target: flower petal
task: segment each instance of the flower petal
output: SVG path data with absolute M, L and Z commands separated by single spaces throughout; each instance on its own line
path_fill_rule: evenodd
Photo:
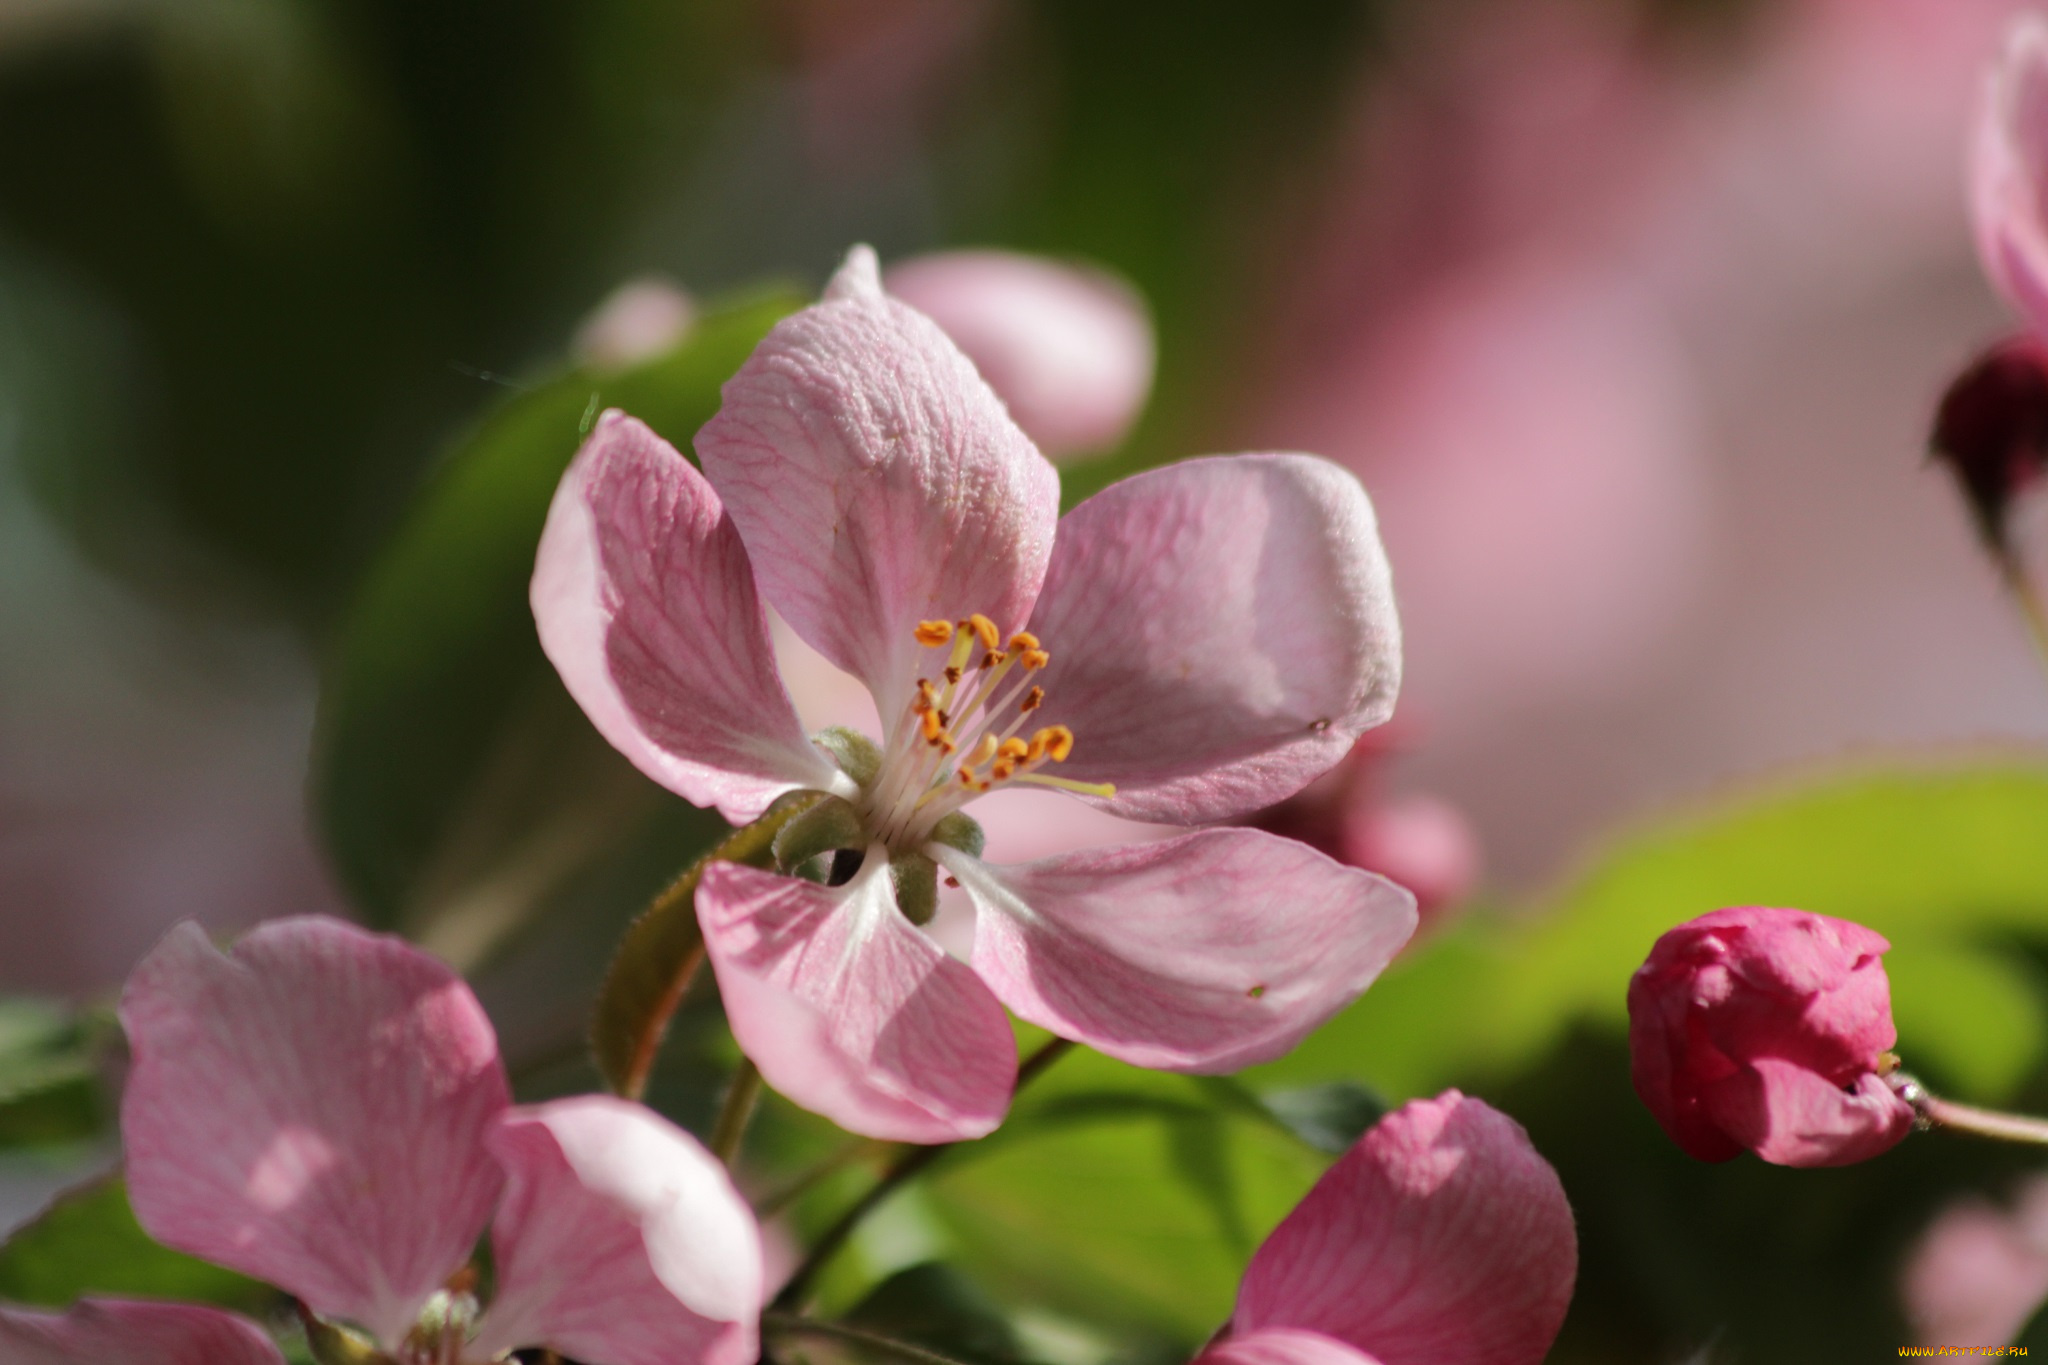
M 1562 1324 L 1576 1274 L 1577 1248 L 1572 1216 L 1559 1180 L 1516 1122 L 1452 1089 L 1433 1100 L 1411 1102 L 1382 1120 L 1335 1164 L 1254 1255 L 1242 1284 L 1232 1327 L 1238 1331 L 1287 1326 L 1326 1333 L 1393 1365 L 1538 1365 Z
M 1257 1331 L 1230 1335 L 1204 1349 L 1196 1359 L 1195 1365 L 1383 1365 L 1378 1359 L 1322 1333 L 1284 1328 L 1269 1328 Z
M 1020 628 L 1043 580 L 1057 514 L 1058 476 L 1014 423 L 969 361 L 929 318 L 882 294 L 872 251 L 856 248 L 820 303 L 780 322 L 723 390 L 723 407 L 695 440 L 704 467 L 747 543 L 765 596 L 805 641 L 868 685 L 886 717 L 906 702 L 919 650 L 911 634 L 919 620 L 986 614 L 1005 632 Z
M 83 1300 L 62 1314 L 0 1308 L 0 1360 L 9 1365 L 284 1365 L 284 1357 L 269 1337 L 251 1321 L 219 1309 L 186 1304 L 112 1300 Z
M 674 448 L 641 423 L 616 410 L 605 413 L 558 487 L 539 548 L 530 597 L 543 648 L 593 725 L 649 778 L 699 805 L 714 805 L 737 824 L 753 819 L 781 792 L 800 786 L 830 787 L 836 771 L 805 736 L 779 674 L 746 551 L 711 485 Z
M 1387 566 L 1369 501 L 1354 476 L 1326 461 L 1303 455 L 1252 455 L 1188 461 L 1126 479 L 1080 505 L 1064 519 L 1031 628 L 1050 653 L 1041 723 L 1065 723 L 1077 737 L 1063 775 L 1117 786 L 1106 808 L 1132 818 L 1188 824 L 1235 818 L 1288 797 L 1343 758 L 1359 734 L 1390 715 L 1400 679 L 1400 637 Z
M 468 1258 L 500 1189 L 501 1175 L 479 1145 L 484 1129 L 509 1101 L 492 1027 L 468 987 L 440 961 L 394 938 L 374 936 L 338 921 L 309 917 L 262 924 L 225 956 L 190 921 L 175 927 L 129 978 L 120 1007 L 134 1059 L 121 1110 L 128 1188 L 139 1221 L 159 1242 L 277 1284 L 323 1315 L 357 1321 L 391 1346 L 411 1327 L 423 1302 Z
M 1737 1074 L 1702 1087 L 1701 1103 L 1707 1115 L 1740 1146 L 1751 1149 L 1766 1162 L 1793 1167 L 1820 1167 L 1852 1164 L 1882 1154 L 1913 1131 L 1914 1110 L 1874 1073 L 1864 1073 L 1849 1091 L 1798 1063 L 1776 1058 L 1758 1058 Z
M 949 957 L 899 913 L 894 903 L 885 852 L 877 845 L 851 883 L 834 889 L 725 862 L 707 867 L 695 898 L 705 941 L 736 1040 L 776 1091 L 853 1132 L 884 1139 L 932 1144 L 982 1136 L 998 1126 L 1008 1106 L 1016 1069 L 1014 1036 L 1001 1006 L 966 965 Z
M 1108 449 L 1122 442 L 1150 393 L 1155 357 L 1151 325 L 1143 301 L 1125 281 L 1099 270 L 1020 253 L 980 250 L 933 253 L 897 263 L 884 274 L 886 291 L 932 318 L 971 360 L 1022 429 L 1048 457 Z
M 1970 169 L 1971 208 L 1979 252 L 1984 268 L 1998 289 L 2036 330 L 2048 330 L 2048 18 L 2023 10 L 2013 19 L 1999 63 L 1986 83 L 1973 132 Z
M 1361 993 L 1409 939 L 1418 921 L 1412 895 L 1383 878 L 1336 862 L 1303 844 L 1251 829 L 1202 830 L 1164 841 L 1067 854 L 1003 869 L 936 844 L 929 850 L 972 894 L 979 909 L 973 968 L 1005 1004 L 1025 1019 L 1135 1065 L 1179 1071 L 1226 1072 L 1281 1055 Z
M 694 1138 L 643 1106 L 607 1096 L 583 1096 L 507 1112 L 486 1141 L 506 1170 L 507 1190 L 492 1227 L 499 1288 L 474 1349 L 479 1358 L 520 1347 L 545 1345 L 564 1355 L 615 1365 L 750 1365 L 758 1350 L 757 1323 L 764 1290 L 758 1225 L 721 1166 Z

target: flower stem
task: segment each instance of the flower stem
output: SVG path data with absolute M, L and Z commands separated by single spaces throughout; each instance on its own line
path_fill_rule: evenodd
M 743 1056 L 733 1074 L 711 1136 L 710 1148 L 729 1169 L 733 1165 L 762 1088 L 762 1077 L 754 1063 Z
M 2048 668 L 2048 605 L 2032 581 L 2020 557 L 2013 552 L 1999 557 L 2005 583 L 2012 594 L 2028 629 L 2031 641 L 2041 662 Z
M 1923 1128 L 1945 1128 L 2004 1141 L 2048 1146 L 2048 1120 L 1990 1110 L 1946 1100 L 1934 1095 L 1915 1077 L 1903 1071 L 1893 1070 L 1885 1077 L 1893 1091 L 1912 1108 Z
M 960 1143 L 905 1147 L 867 1192 L 820 1236 L 771 1304 L 771 1310 L 790 1310 L 800 1305 L 817 1274 L 860 1225 L 862 1221 L 899 1188 Z M 1047 1041 L 1020 1066 L 1013 1093 L 1022 1089 L 1074 1046 L 1070 1040 L 1055 1037 Z
M 845 1324 L 806 1318 L 770 1309 L 762 1314 L 762 1327 L 782 1334 L 819 1336 L 866 1346 L 914 1365 L 963 1365 L 960 1361 L 923 1347 Z

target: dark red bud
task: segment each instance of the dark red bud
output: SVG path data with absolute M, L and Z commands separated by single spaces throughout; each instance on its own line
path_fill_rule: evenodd
M 2048 469 L 2048 346 L 2032 334 L 2020 334 L 1993 345 L 1952 382 L 1940 404 L 1930 445 L 1933 456 L 1947 464 L 1961 485 L 1984 540 L 2001 559 L 2011 554 L 2006 517 L 2013 500 Z

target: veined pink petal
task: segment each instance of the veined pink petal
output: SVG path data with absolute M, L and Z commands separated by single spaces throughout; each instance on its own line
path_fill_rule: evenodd
M 121 1106 L 128 1189 L 138 1220 L 160 1242 L 276 1284 L 325 1316 L 353 1320 L 394 1345 L 414 1323 L 421 1305 L 470 1255 L 503 1181 L 480 1144 L 484 1130 L 509 1102 L 492 1026 L 466 985 L 440 961 L 394 938 L 372 935 L 338 921 L 310 917 L 266 922 L 224 956 L 194 923 L 179 924 L 130 976 L 120 1009 L 135 1060 Z
M 735 1037 L 770 1085 L 791 1100 L 858 1134 L 892 1140 L 932 1143 L 979 1137 L 996 1128 L 1008 1106 L 1016 1069 L 1014 1036 L 1001 1006 L 968 966 L 948 956 L 900 914 L 894 903 L 885 851 L 876 846 L 853 881 L 836 889 L 723 862 L 707 868 L 695 898 L 707 948 Z
M 1736 1074 L 1702 1087 L 1702 1106 L 1718 1128 L 1769 1163 L 1798 1167 L 1849 1165 L 1881 1154 L 1910 1134 L 1915 1120 L 1914 1111 L 1875 1073 L 1864 1073 L 1849 1092 L 1801 1064 L 1776 1058 L 1757 1058 Z
M 1383 1365 L 1377 1358 L 1322 1333 L 1286 1328 L 1268 1328 L 1241 1334 L 1232 1334 L 1205 1348 L 1196 1359 L 1196 1365 Z
M 1126 479 L 1083 503 L 1064 518 L 1031 628 L 1050 653 L 1041 723 L 1065 723 L 1076 737 L 1062 776 L 1116 785 L 1108 810 L 1132 818 L 1189 824 L 1236 818 L 1291 795 L 1344 757 L 1359 734 L 1390 715 L 1400 679 L 1400 635 L 1387 566 L 1369 501 L 1354 476 L 1327 461 L 1304 455 L 1252 455 L 1188 461 Z
M 723 391 L 723 407 L 695 439 L 703 465 L 744 538 L 765 596 L 798 634 L 836 665 L 866 682 L 887 717 L 908 700 L 918 648 L 911 635 L 918 621 L 984 613 L 1006 632 L 1020 629 L 1043 580 L 1057 514 L 1058 478 L 964 356 L 931 319 L 882 294 L 873 252 L 856 247 L 820 302 L 778 324 Z
M 801 786 L 830 787 L 837 771 L 805 736 L 778 672 L 747 554 L 711 485 L 675 449 L 641 423 L 616 410 L 605 413 L 557 488 L 539 549 L 530 596 L 543 647 L 568 688 L 601 734 L 650 778 L 698 805 L 715 805 L 734 822 L 751 821 L 782 791 Z
M 221 1310 L 189 1304 L 114 1300 L 82 1300 L 62 1315 L 0 1307 L 0 1360 L 7 1365 L 283 1365 L 284 1357 L 269 1337 L 251 1321 Z
M 1412 935 L 1417 921 L 1413 896 L 1380 876 L 1345 866 L 1303 844 L 1254 829 L 1202 830 L 1159 842 L 1077 852 L 1015 867 L 994 867 L 950 848 L 931 851 L 973 896 L 979 911 L 972 965 L 997 996 L 1019 1016 L 1137 1066 L 1217 1073 L 1276 1058 L 1362 993 Z
M 1232 1327 L 1239 1333 L 1275 1327 L 1303 1328 L 1337 1338 L 1389 1365 L 1536 1365 L 1544 1358 L 1564 1318 L 1576 1274 L 1577 1247 L 1572 1215 L 1555 1172 L 1534 1150 L 1518 1123 L 1452 1089 L 1430 1101 L 1413 1101 L 1386 1117 L 1335 1164 L 1256 1252 L 1243 1280 Z
M 1970 170 L 1971 209 L 1980 257 L 1992 281 L 2035 330 L 2048 332 L 2048 19 L 2028 9 L 2013 18 L 2001 59 L 1986 83 L 1973 134 Z
M 1122 442 L 1150 393 L 1154 364 L 1153 330 L 1143 302 L 1125 281 L 1098 270 L 1009 251 L 970 250 L 927 254 L 891 266 L 883 276 L 887 291 L 933 319 L 971 360 L 1023 430 L 1048 457 L 1108 449 Z
M 583 1096 L 507 1112 L 486 1140 L 506 1171 L 507 1189 L 492 1226 L 499 1288 L 474 1347 L 479 1358 L 522 1346 L 546 1345 L 565 1355 L 610 1365 L 750 1365 L 758 1352 L 757 1323 L 764 1292 L 759 1228 L 720 1164 L 688 1134 L 641 1105 L 606 1096 Z

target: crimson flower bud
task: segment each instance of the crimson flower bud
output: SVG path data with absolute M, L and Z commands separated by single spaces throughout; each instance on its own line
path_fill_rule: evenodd
M 1881 956 L 1890 946 L 1883 936 L 1852 922 L 1795 910 L 1746 907 L 1719 910 L 1665 932 L 1631 981 L 1628 993 L 1633 1083 L 1655 1119 L 1686 1152 L 1702 1160 L 1723 1162 L 1749 1149 L 1769 1163 L 1791 1166 L 1840 1166 L 1876 1156 L 1903 1139 L 1916 1115 L 1881 1076 L 1881 1060 L 1897 1040 Z
M 1989 348 L 1954 380 L 1941 401 L 1930 443 L 1933 457 L 1946 463 L 1960 484 L 1985 542 L 2001 559 L 2011 555 L 2007 515 L 2014 498 L 2048 470 L 2048 345 L 2030 332 L 2010 337 Z

